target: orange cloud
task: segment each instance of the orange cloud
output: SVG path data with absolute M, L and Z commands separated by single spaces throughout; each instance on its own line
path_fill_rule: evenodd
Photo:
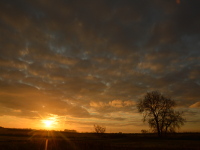
M 197 102 L 190 106 L 190 108 L 200 108 L 200 101 L 198 102 Z
M 94 101 L 90 103 L 91 108 L 92 107 L 97 107 L 95 108 L 100 107 L 104 107 L 108 106 L 111 107 L 115 107 L 119 108 L 124 107 L 132 106 L 136 103 L 134 102 L 129 100 L 125 101 L 119 100 L 114 100 L 107 103 L 103 102 L 94 102 Z

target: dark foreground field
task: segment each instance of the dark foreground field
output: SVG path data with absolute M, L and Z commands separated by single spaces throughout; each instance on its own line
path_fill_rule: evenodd
M 145 150 L 143 149 L 153 150 L 157 149 L 162 150 L 200 150 L 200 133 L 182 133 L 170 135 L 168 137 L 160 139 L 154 134 L 105 134 L 100 136 L 92 133 L 70 133 L 55 131 L 46 131 L 24 130 L 17 130 L 5 129 L 0 131 L 0 150 Z

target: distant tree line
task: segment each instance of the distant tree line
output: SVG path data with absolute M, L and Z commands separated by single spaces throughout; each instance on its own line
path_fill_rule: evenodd
M 65 129 L 64 132 L 73 133 L 78 133 L 76 132 L 78 131 L 74 130 Z

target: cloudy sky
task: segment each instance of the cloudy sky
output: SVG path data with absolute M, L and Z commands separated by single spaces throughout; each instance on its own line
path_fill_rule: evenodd
M 99 124 L 107 127 L 107 132 L 138 132 L 142 129 L 148 129 L 148 124 L 142 123 L 142 115 L 138 113 L 135 104 L 149 91 L 157 90 L 177 101 L 176 109 L 185 111 L 187 122 L 181 130 L 188 131 L 197 131 L 200 124 L 200 16 L 200 0 L 72 0 L 0 0 L 0 126 L 23 128 L 45 128 L 44 119 L 53 121 L 52 129 L 74 129 L 80 132 L 93 132 L 93 124 Z

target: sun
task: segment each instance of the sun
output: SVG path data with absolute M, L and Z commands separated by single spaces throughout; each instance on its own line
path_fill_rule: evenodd
M 47 120 L 45 121 L 44 122 L 46 127 L 51 127 L 52 126 L 52 122 L 54 121 Z
M 58 129 L 59 127 L 59 123 L 58 116 L 54 115 L 50 115 L 50 117 L 46 117 L 40 120 L 42 124 L 41 125 L 42 128 L 50 130 L 54 129 Z
M 45 120 L 41 121 L 43 122 L 46 128 L 52 128 L 52 127 L 54 123 L 54 121 L 52 120 Z

